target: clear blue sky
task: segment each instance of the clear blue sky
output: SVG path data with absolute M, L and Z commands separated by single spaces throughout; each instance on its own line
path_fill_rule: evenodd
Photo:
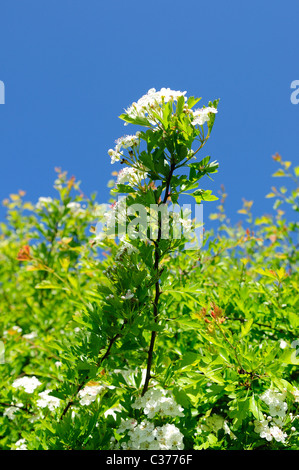
M 106 184 L 117 165 L 111 166 L 107 150 L 114 146 L 115 139 L 127 133 L 135 132 L 134 126 L 125 127 L 118 117 L 125 108 L 151 88 L 169 87 L 173 89 L 186 90 L 188 95 L 202 96 L 202 104 L 220 97 L 219 111 L 211 138 L 201 156 L 210 155 L 221 164 L 212 186 L 208 180 L 202 183 L 205 189 L 212 188 L 215 194 L 222 183 L 228 192 L 227 209 L 233 221 L 243 218 L 235 212 L 242 206 L 242 197 L 254 201 L 254 213 L 258 215 L 271 210 L 272 200 L 264 199 L 274 181 L 270 176 L 277 168 L 271 157 L 276 152 L 281 153 L 284 159 L 299 163 L 299 106 L 290 102 L 290 83 L 298 78 L 299 0 L 262 0 L 240 1 L 165 0 L 145 2 L 134 0 L 50 0 L 2 0 L 0 6 L 0 78 L 5 84 L 5 104 L 0 106 L 0 200 L 21 189 L 26 191 L 28 199 L 34 202 L 41 196 L 53 196 L 54 167 L 59 166 L 82 181 L 82 190 L 88 194 L 97 191 L 99 202 L 107 202 L 109 194 Z M 205 214 L 214 210 L 216 203 L 208 203 Z M 5 211 L 0 208 L 1 219 Z

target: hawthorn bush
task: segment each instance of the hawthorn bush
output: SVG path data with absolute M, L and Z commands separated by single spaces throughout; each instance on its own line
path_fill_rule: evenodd
M 225 213 L 226 194 L 223 187 L 218 199 L 211 191 L 198 188 L 199 180 L 218 171 L 218 163 L 199 153 L 210 136 L 217 112 L 218 99 L 205 107 L 194 109 L 199 100 L 180 91 L 151 89 L 120 116 L 126 124 L 138 125 L 138 132 L 117 139 L 115 148 L 108 151 L 112 163 L 117 161 L 125 165 L 109 183 L 111 194 L 110 205 L 97 203 L 95 194 L 88 198 L 80 191 L 80 183 L 59 169 L 55 180 L 56 198 L 41 197 L 36 204 L 25 201 L 23 190 L 3 202 L 7 210 L 6 222 L 0 224 L 0 289 L 1 295 L 0 356 L 1 386 L 0 399 L 0 445 L 2 449 L 55 450 L 158 449 L 162 450 L 193 449 L 247 450 L 256 449 L 299 449 L 299 404 L 298 225 L 298 169 L 277 154 L 273 157 L 279 166 L 274 176 L 286 178 L 286 187 L 273 187 L 266 197 L 274 199 L 273 213 L 254 218 L 251 212 L 252 201 L 244 201 L 239 214 L 246 219 L 233 227 Z M 188 218 L 178 202 L 183 194 L 193 197 L 196 205 L 218 204 L 211 215 L 215 228 L 205 229 L 201 243 L 194 234 L 201 221 Z M 285 214 L 284 205 L 294 211 L 294 222 Z M 170 211 L 176 204 L 180 210 Z

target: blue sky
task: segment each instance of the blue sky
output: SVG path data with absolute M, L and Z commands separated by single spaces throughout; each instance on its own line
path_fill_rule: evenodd
M 272 184 L 284 184 L 283 180 L 275 181 L 270 177 L 277 167 L 271 156 L 279 151 L 283 158 L 298 164 L 299 142 L 299 106 L 291 103 L 291 81 L 299 79 L 298 52 L 299 1 L 263 0 L 239 1 L 164 0 L 147 2 L 134 0 L 105 2 L 100 0 L 2 0 L 0 6 L 0 79 L 5 85 L 5 104 L 0 106 L 0 200 L 21 189 L 26 191 L 28 200 L 35 202 L 39 196 L 53 196 L 54 167 L 59 166 L 82 181 L 81 188 L 87 194 L 97 191 L 98 202 L 107 202 L 110 193 L 106 185 L 112 171 L 120 168 L 111 165 L 107 151 L 118 137 L 136 130 L 132 127 L 125 127 L 118 117 L 125 108 L 151 88 L 168 87 L 202 97 L 202 104 L 220 97 L 219 110 L 211 139 L 203 150 L 202 158 L 208 155 L 221 164 L 212 184 L 208 179 L 201 186 L 216 193 L 223 183 L 228 194 L 227 211 L 233 222 L 242 218 L 236 211 L 242 206 L 242 198 L 254 201 L 254 215 L 271 211 L 273 201 L 265 198 Z M 216 203 L 209 202 L 204 209 L 204 215 L 214 211 Z M 4 209 L 0 208 L 0 218 L 4 218 Z

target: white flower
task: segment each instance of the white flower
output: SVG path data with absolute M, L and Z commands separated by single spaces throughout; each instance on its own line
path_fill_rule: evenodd
M 37 406 L 43 408 L 47 407 L 48 408 L 52 411 L 54 411 L 54 409 L 60 406 L 60 399 L 56 397 L 52 396 L 51 396 L 48 394 L 52 391 L 50 390 L 46 390 L 40 393 L 39 394 L 39 395 L 41 398 L 37 400 Z
M 168 416 L 184 416 L 183 408 L 176 403 L 174 398 L 170 391 L 162 390 L 153 388 L 147 391 L 144 396 L 136 399 L 134 404 L 131 406 L 138 409 L 143 408 L 146 415 L 151 419 L 157 414 Z
M 75 201 L 71 201 L 73 202 L 69 202 L 66 207 L 70 209 L 70 210 L 74 216 L 83 217 L 85 213 L 85 211 L 82 207 L 81 204 Z
M 135 185 L 140 183 L 143 178 L 144 180 L 147 176 L 147 172 L 139 170 L 135 168 L 129 167 L 125 167 L 119 172 L 117 180 L 117 184 L 123 184 L 127 182 L 131 185 Z
M 162 88 L 159 92 L 154 88 L 152 88 L 136 102 L 132 103 L 133 104 L 124 111 L 129 117 L 134 118 L 138 117 L 143 118 L 147 117 L 149 122 L 155 126 L 157 119 L 151 112 L 153 110 L 156 114 L 160 115 L 161 106 L 163 102 L 166 103 L 171 100 L 176 101 L 180 96 L 184 96 L 187 92 L 176 91 L 169 88 Z
M 288 407 L 286 402 L 284 402 L 285 396 L 286 398 L 286 393 L 282 393 L 276 390 L 268 389 L 262 394 L 260 398 L 269 406 L 269 411 L 270 415 L 274 417 L 275 416 L 284 417 L 286 413 Z
M 32 339 L 33 339 L 37 337 L 37 333 L 35 332 L 30 332 L 32 333 L 25 334 L 24 333 L 23 338 L 31 340 Z
M 286 443 L 285 442 L 286 437 L 287 439 L 287 434 L 282 431 L 277 425 L 276 425 L 271 424 L 270 426 L 268 421 L 264 419 L 265 420 L 257 421 L 255 422 L 255 426 L 254 431 L 259 434 L 261 438 L 265 438 L 267 441 L 271 441 L 273 438 L 278 442 Z
M 287 438 L 287 434 L 282 431 L 278 426 L 272 426 L 270 429 L 271 434 L 277 442 L 280 442 L 285 443 L 285 439 Z
M 13 449 L 18 450 L 27 450 L 26 440 L 24 439 L 20 439 L 14 444 L 15 448 Z
M 104 390 L 104 386 L 96 384 L 94 385 L 89 385 L 85 386 L 82 390 L 79 391 L 80 400 L 80 404 L 83 405 L 88 405 L 96 400 L 97 396 Z
M 169 450 L 182 449 L 184 448 L 183 441 L 183 436 L 179 429 L 172 424 L 168 424 L 155 428 L 153 423 L 147 420 L 145 420 L 138 424 L 136 420 L 130 420 L 122 421 L 117 431 L 120 435 L 127 431 L 128 432 L 129 441 L 120 443 L 123 450 L 127 450 L 131 449 L 136 450 Z
M 135 134 L 137 135 L 126 135 L 121 137 L 116 140 L 116 144 L 118 149 L 125 148 L 123 149 L 132 148 L 137 145 L 138 145 L 139 141 L 140 141 L 139 134 Z
M 121 296 L 121 298 L 125 300 L 130 299 L 134 297 L 134 295 L 131 291 L 130 288 L 124 296 Z
M 120 152 L 117 150 L 109 149 L 108 152 L 109 157 L 110 155 L 111 160 L 111 164 L 114 164 L 115 162 L 120 160 L 121 156 Z
M 269 426 L 267 420 L 262 420 L 260 421 L 256 421 L 254 431 L 259 434 L 260 434 L 260 437 L 264 438 L 268 441 L 270 441 L 274 438 L 273 437 L 271 434 Z
M 212 107 L 205 107 L 207 108 L 203 108 L 191 111 L 191 116 L 193 117 L 192 124 L 194 126 L 198 125 L 202 125 L 210 119 L 210 113 L 214 113 L 214 114 L 218 112 L 216 108 Z
M 14 416 L 17 411 L 19 411 L 19 407 L 17 406 L 12 406 L 7 408 L 6 408 L 3 413 L 3 416 L 7 416 L 8 418 L 8 419 L 12 420 L 16 417 Z
M 48 208 L 48 205 L 53 202 L 53 199 L 50 197 L 39 197 L 38 202 L 36 204 L 36 208 L 39 209 L 43 209 L 44 207 Z
M 269 411 L 270 415 L 274 417 L 274 416 L 285 417 L 286 412 L 288 407 L 286 402 L 280 402 L 278 403 L 269 405 Z
M 11 332 L 21 333 L 22 332 L 22 328 L 16 325 L 15 325 L 13 326 L 8 330 L 6 330 L 3 332 L 3 336 L 5 337 L 10 334 L 16 334 Z
M 157 439 L 159 443 L 161 450 L 180 450 L 184 449 L 183 439 L 183 435 L 180 431 L 175 425 L 168 423 L 157 429 Z
M 113 164 L 117 161 L 120 161 L 123 157 L 122 148 L 126 149 L 128 148 L 132 148 L 138 145 L 140 141 L 139 133 L 134 134 L 136 135 L 126 135 L 116 140 L 116 145 L 114 149 L 109 149 L 108 152 L 109 157 L 110 156 L 111 160 L 111 164 Z
M 295 386 L 294 389 L 292 393 L 295 399 L 295 402 L 299 402 L 299 388 L 298 390 Z
M 12 385 L 15 388 L 20 388 L 20 387 L 24 388 L 25 392 L 29 393 L 33 393 L 33 391 L 42 383 L 34 376 L 31 377 L 25 376 L 15 380 Z

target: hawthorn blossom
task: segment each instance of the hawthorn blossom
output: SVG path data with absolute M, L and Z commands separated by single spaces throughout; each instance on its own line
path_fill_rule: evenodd
M 104 386 L 97 384 L 93 384 L 95 385 L 86 385 L 83 389 L 79 391 L 80 403 L 82 405 L 88 405 L 96 400 L 97 396 L 104 390 Z
M 269 412 L 272 417 L 277 416 L 283 418 L 284 418 L 288 407 L 286 402 L 284 401 L 286 396 L 286 393 L 281 393 L 276 390 L 273 390 L 269 389 L 264 392 L 260 398 L 269 406 Z
M 37 406 L 41 408 L 48 408 L 52 411 L 54 411 L 54 409 L 60 406 L 60 399 L 56 397 L 50 395 L 48 394 L 52 391 L 50 390 L 46 390 L 38 394 L 41 398 L 37 400 Z
M 44 208 L 48 208 L 49 204 L 51 204 L 53 201 L 54 200 L 50 197 L 39 197 L 38 202 L 36 204 L 36 209 L 40 210 Z
M 132 298 L 134 297 L 134 293 L 132 293 L 130 289 L 129 289 L 125 295 L 121 296 L 121 299 L 127 300 Z
M 190 113 L 193 118 L 192 123 L 193 126 L 200 125 L 202 125 L 210 119 L 210 113 L 214 113 L 214 114 L 218 112 L 216 108 L 212 107 L 204 107 L 206 108 L 202 108 L 195 110 L 190 110 Z
M 28 450 L 27 447 L 26 440 L 24 439 L 19 439 L 14 445 L 14 450 Z
M 117 184 L 120 184 L 129 183 L 130 185 L 134 185 L 140 183 L 143 178 L 144 180 L 147 176 L 147 172 L 139 170 L 135 168 L 131 167 L 125 167 L 119 172 L 117 180 Z
M 177 404 L 171 392 L 170 391 L 153 388 L 148 390 L 142 397 L 138 397 L 132 405 L 132 407 L 138 409 L 143 408 L 145 413 L 149 418 L 153 418 L 157 414 L 168 416 L 177 416 L 181 417 L 184 416 L 183 409 L 180 405 Z
M 162 426 L 155 427 L 154 424 L 146 419 L 138 424 L 136 420 L 129 419 L 125 421 L 122 421 L 117 431 L 120 434 L 127 433 L 129 440 L 128 442 L 122 442 L 121 446 L 123 450 L 180 450 L 184 449 L 183 438 L 184 436 L 176 426 L 168 423 Z
M 133 102 L 131 106 L 129 106 L 124 112 L 131 118 L 147 118 L 150 123 L 154 125 L 156 124 L 156 119 L 151 112 L 153 110 L 157 115 L 160 112 L 162 104 L 167 102 L 171 100 L 176 101 L 180 96 L 184 96 L 186 102 L 185 96 L 186 92 L 185 90 L 184 92 L 172 90 L 169 88 L 161 88 L 160 92 L 153 88 L 152 88 L 136 102 Z M 125 122 L 125 125 L 129 124 Z
M 15 414 L 23 404 L 18 404 L 20 405 L 12 406 L 11 406 L 5 409 L 3 413 L 3 416 L 7 416 L 8 419 L 13 420 L 15 418 Z
M 264 419 L 259 421 L 255 421 L 255 424 L 254 431 L 260 435 L 260 437 L 265 439 L 268 441 L 272 441 L 273 437 L 277 442 L 282 442 L 284 445 L 287 437 L 287 433 L 283 432 L 281 428 L 274 424 L 269 424 L 269 420 L 268 419 Z
M 111 160 L 111 164 L 113 164 L 117 161 L 120 161 L 123 157 L 124 156 L 122 152 L 121 153 L 122 148 L 126 149 L 129 148 L 133 148 L 139 144 L 140 140 L 140 133 L 138 132 L 134 135 L 126 135 L 117 139 L 116 141 L 116 145 L 114 149 L 109 149 L 108 152 L 109 157 L 110 156 Z
M 15 388 L 24 388 L 25 392 L 28 393 L 33 393 L 33 391 L 42 383 L 34 376 L 31 377 L 25 376 L 15 380 L 12 385 Z

